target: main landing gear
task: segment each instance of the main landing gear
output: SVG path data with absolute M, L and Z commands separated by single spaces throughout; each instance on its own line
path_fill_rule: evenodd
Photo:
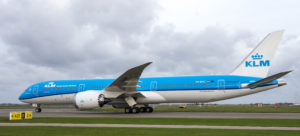
M 140 113 L 140 112 L 144 113 L 148 112 L 149 113 L 153 112 L 153 108 L 151 107 L 139 107 L 141 108 L 137 107 L 126 107 L 125 109 L 124 107 L 124 112 L 127 113 Z

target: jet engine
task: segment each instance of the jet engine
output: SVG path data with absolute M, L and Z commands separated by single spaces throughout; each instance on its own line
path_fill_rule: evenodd
M 85 91 L 83 92 L 78 92 L 74 97 L 74 102 L 73 102 L 76 108 L 81 110 L 84 109 L 93 109 L 101 107 L 105 104 L 111 101 L 110 99 L 105 98 L 101 91 Z

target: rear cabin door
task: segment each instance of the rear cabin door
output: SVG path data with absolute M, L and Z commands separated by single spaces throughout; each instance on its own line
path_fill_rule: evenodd
M 221 90 L 225 89 L 225 80 L 218 80 L 218 89 L 222 89 Z
M 150 90 L 153 91 L 157 90 L 157 81 L 151 81 L 150 86 Z

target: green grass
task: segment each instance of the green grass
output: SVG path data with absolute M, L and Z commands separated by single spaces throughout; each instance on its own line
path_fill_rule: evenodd
M 206 106 L 188 105 L 186 109 L 181 108 L 180 109 L 178 105 L 155 105 L 154 108 L 155 111 L 153 112 L 231 112 L 250 113 L 300 113 L 300 106 L 281 106 L 277 108 L 273 106 L 268 106 L 258 107 L 254 105 L 219 105 L 215 106 L 211 105 Z M 106 107 L 98 109 L 90 110 L 88 111 L 106 111 L 123 112 L 123 109 L 115 109 L 108 106 L 106 106 Z
M 254 105 L 222 105 L 212 106 L 214 105 L 202 106 L 202 107 L 195 105 L 188 105 L 186 109 L 182 109 L 178 107 L 180 106 L 168 105 L 157 105 L 159 106 L 155 106 L 155 111 L 164 112 L 235 112 L 254 113 L 300 113 L 300 106 L 281 106 L 277 108 L 273 106 L 268 106 L 258 107 Z
M 0 105 L 0 109 L 23 109 L 32 108 L 32 106 L 28 105 Z
M 60 135 L 67 136 L 80 136 L 84 135 L 88 136 L 92 135 L 93 136 L 120 136 L 118 135 L 127 136 L 142 136 L 140 135 L 147 136 L 254 136 L 252 135 L 259 136 L 300 136 L 300 131 L 288 131 L 266 130 L 234 130 L 212 129 L 186 129 L 152 128 L 104 128 L 82 127 L 35 127 L 29 126 L 31 127 L 0 127 L 0 136 L 56 136 Z
M 5 123 L 60 123 L 73 123 L 96 124 L 151 124 L 174 125 L 210 125 L 233 126 L 283 126 L 296 127 L 300 127 L 300 119 L 216 119 L 194 118 L 88 118 L 68 117 L 64 118 L 58 117 L 47 117 L 35 118 L 31 120 L 17 120 L 11 121 L 10 122 L 8 118 L 1 117 L 0 122 Z

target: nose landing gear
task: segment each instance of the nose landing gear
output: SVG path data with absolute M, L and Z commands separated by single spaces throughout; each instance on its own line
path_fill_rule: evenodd
M 37 113 L 40 113 L 42 110 L 40 106 L 40 104 L 32 104 L 33 107 L 36 107 L 34 111 Z
M 39 113 L 43 110 L 40 108 L 35 108 L 35 112 L 38 113 Z

